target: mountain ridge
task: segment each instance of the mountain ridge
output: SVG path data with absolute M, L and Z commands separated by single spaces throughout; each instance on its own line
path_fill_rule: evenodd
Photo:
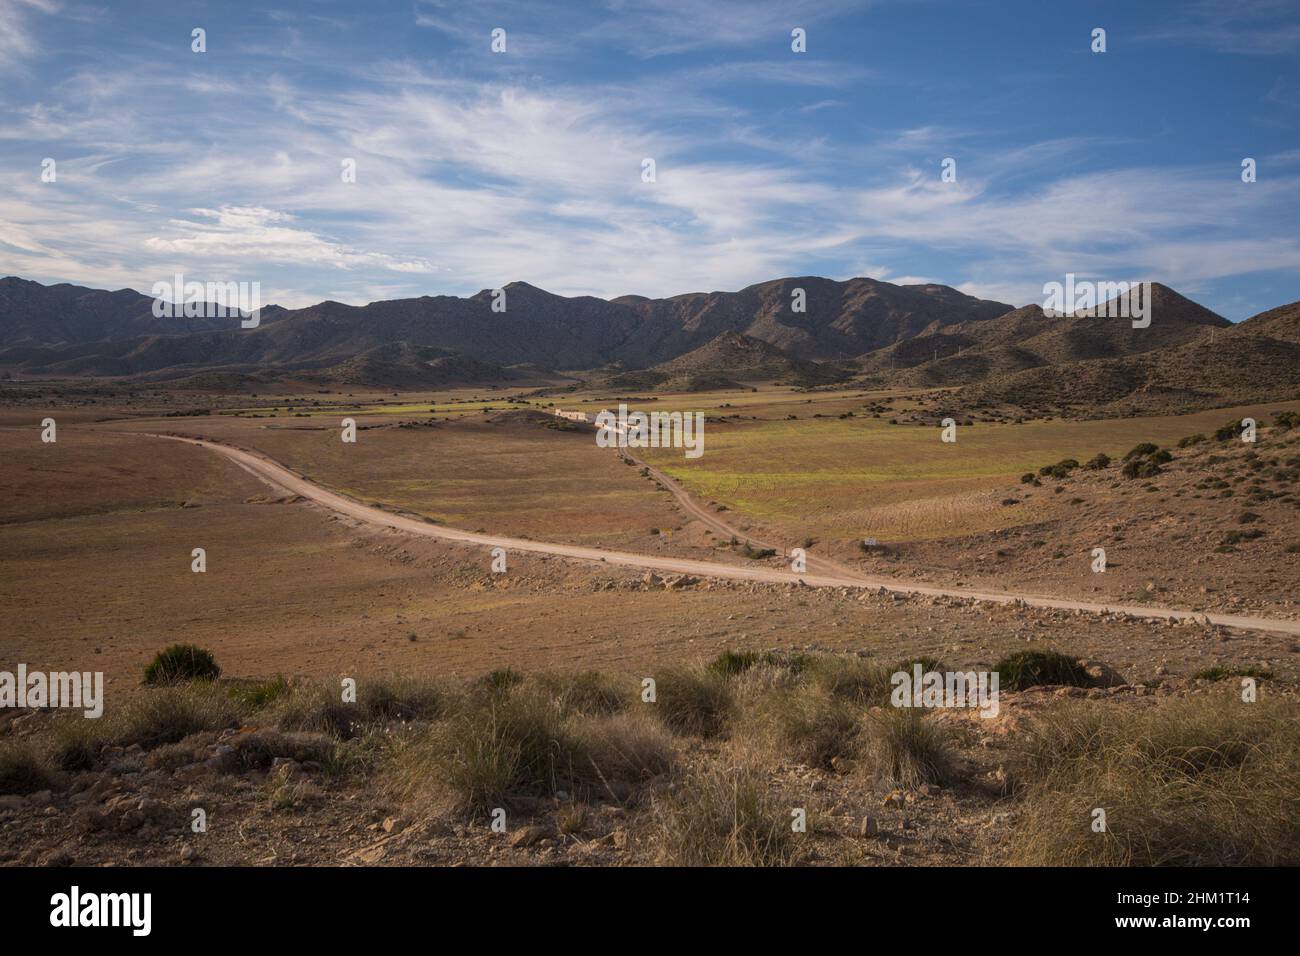
M 765 341 L 800 360 L 843 360 L 911 335 L 936 322 L 985 321 L 1011 309 L 1010 305 L 973 298 L 946 286 L 906 287 L 864 278 L 841 281 L 799 276 L 756 284 L 734 292 L 687 293 L 667 299 L 563 297 L 519 281 L 504 287 L 504 311 L 494 311 L 495 291 L 486 289 L 467 297 L 441 296 L 377 301 L 362 307 L 327 301 L 301 309 L 276 311 L 277 321 L 248 330 L 235 328 L 164 328 L 138 320 L 146 298 L 136 293 L 126 307 L 131 316 L 110 323 L 110 335 L 100 335 L 89 320 L 59 325 L 41 339 L 36 305 L 28 301 L 19 315 L 0 305 L 0 365 L 36 375 L 125 376 L 249 364 L 282 365 L 288 368 L 328 368 L 373 348 L 398 342 L 461 353 L 482 362 L 506 366 L 528 361 L 556 369 L 589 369 L 609 365 L 646 369 L 689 352 L 728 331 Z M 69 295 L 62 292 L 50 294 L 52 313 Z M 146 334 L 114 335 L 111 331 L 143 327 Z M 804 290 L 803 311 L 794 311 L 798 288 Z

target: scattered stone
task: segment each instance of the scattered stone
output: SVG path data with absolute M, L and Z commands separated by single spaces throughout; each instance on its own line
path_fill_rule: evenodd
M 530 825 L 516 830 L 510 835 L 509 844 L 513 847 L 527 847 L 537 844 L 548 836 L 548 832 L 545 827 L 538 825 Z

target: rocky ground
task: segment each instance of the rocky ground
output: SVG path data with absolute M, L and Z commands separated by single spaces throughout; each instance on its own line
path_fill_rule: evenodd
M 697 781 L 728 774 L 750 774 L 762 806 L 747 810 L 782 831 L 794 808 L 807 812 L 807 833 L 793 834 L 776 850 L 755 850 L 753 862 L 837 865 L 908 865 L 1000 863 L 1014 856 L 1018 821 L 1030 810 L 1013 784 L 1026 724 L 1062 708 L 1099 707 L 1112 716 L 1235 693 L 1236 680 L 1165 678 L 1132 685 L 1100 662 L 1090 662 L 1090 686 L 1038 686 L 1002 693 L 999 714 L 990 720 L 971 710 L 943 710 L 928 717 L 942 732 L 951 762 L 941 780 L 892 781 L 863 774 L 871 759 L 834 737 L 812 762 L 801 758 L 800 743 L 818 734 L 815 720 L 775 749 L 747 714 L 763 698 L 750 696 L 720 734 L 671 733 L 663 765 L 577 796 L 547 781 L 503 796 L 504 825 L 494 830 L 490 814 L 445 801 L 436 774 L 421 782 L 417 798 L 403 785 L 404 744 L 427 731 L 426 718 L 375 721 L 355 735 L 283 730 L 285 710 L 254 710 L 165 744 L 113 743 L 89 759 L 93 769 L 53 769 L 39 790 L 14 785 L 11 762 L 0 755 L 0 788 L 29 791 L 0 793 L 0 862 L 12 865 L 633 865 L 683 861 L 671 835 L 683 798 L 694 809 Z M 0 724 L 0 747 L 41 746 L 54 731 L 49 713 L 8 711 Z M 1261 695 L 1297 703 L 1287 685 L 1268 681 Z M 194 821 L 201 810 L 207 830 L 195 833 Z
M 1185 448 L 1165 447 L 1172 458 L 1147 477 L 1125 477 L 1121 458 L 1098 470 L 1078 466 L 1058 475 L 1041 475 L 991 493 L 1006 508 L 1018 508 L 1047 517 L 988 534 L 893 545 L 868 555 L 841 554 L 865 571 L 948 583 L 995 587 L 1099 601 L 1160 605 L 1202 611 L 1294 618 L 1300 615 L 1295 586 L 1300 577 L 1300 498 L 1300 428 L 1285 430 L 1261 429 L 1257 442 L 1205 440 Z M 1093 572 L 1093 549 L 1104 548 L 1108 560 L 1104 573 Z

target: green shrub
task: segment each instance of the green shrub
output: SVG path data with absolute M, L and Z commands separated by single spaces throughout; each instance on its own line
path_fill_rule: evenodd
M 1154 477 L 1162 472 L 1160 465 L 1151 459 L 1134 458 L 1126 461 L 1121 471 L 1124 477 L 1130 479 L 1142 479 Z
M 1059 462 L 1040 468 L 1038 474 L 1041 476 L 1049 476 L 1061 479 L 1065 478 L 1071 470 L 1079 467 L 1078 461 L 1074 459 L 1064 459 Z
M 1145 442 L 1135 446 L 1127 453 L 1123 456 L 1123 460 L 1127 462 L 1135 458 L 1140 458 L 1148 456 L 1154 453 L 1158 450 L 1158 446 L 1153 443 Z
M 801 654 L 789 654 L 774 652 L 739 651 L 728 649 L 720 654 L 706 665 L 706 671 L 727 676 L 736 676 L 756 666 L 782 667 L 794 674 L 800 673 L 808 663 L 808 656 Z
M 1240 421 L 1232 421 L 1221 427 L 1216 430 L 1213 437 L 1216 441 L 1223 442 L 1230 441 L 1239 438 L 1242 431 L 1242 427 Z
M 1227 533 L 1224 537 L 1221 543 L 1222 546 L 1231 546 L 1244 541 L 1255 540 L 1264 536 L 1267 533 L 1261 529 L 1255 528 L 1254 529 L 1236 530 Z
M 1099 453 L 1087 461 L 1082 467 L 1088 470 L 1103 470 L 1111 464 L 1111 458 L 1104 453 Z
M 1075 659 L 1055 651 L 1041 651 L 1033 650 L 1013 653 L 999 661 L 993 668 L 999 675 L 999 687 L 1005 690 L 1022 690 L 1030 686 L 1059 685 L 1086 687 L 1094 686 L 1094 681 Z
M 222 671 L 210 652 L 194 645 L 174 644 L 160 651 L 146 668 L 144 674 L 144 684 L 156 686 L 196 681 L 215 681 Z
M 1282 430 L 1288 430 L 1295 427 L 1300 427 L 1300 412 L 1287 410 L 1276 414 L 1272 423 L 1272 427 Z
M 289 683 L 282 675 L 269 680 L 241 682 L 229 688 L 228 693 L 233 700 L 251 710 L 260 710 L 288 695 L 292 689 Z

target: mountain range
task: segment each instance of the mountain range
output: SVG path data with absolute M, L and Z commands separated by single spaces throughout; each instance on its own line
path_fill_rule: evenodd
M 936 284 L 898 285 L 868 278 L 840 281 L 808 276 L 772 280 L 732 292 L 689 293 L 666 298 L 558 296 L 520 281 L 465 297 L 428 296 L 351 306 L 331 300 L 301 309 L 264 307 L 260 326 L 243 330 L 236 319 L 154 318 L 152 298 L 128 289 L 109 292 L 65 284 L 48 286 L 16 277 L 0 279 L 0 372 L 19 379 L 93 377 L 220 387 L 280 380 L 404 389 L 547 379 L 561 372 L 615 388 L 682 391 L 769 380 L 810 387 L 848 381 L 870 386 L 961 387 L 964 400 L 982 404 L 1121 403 L 1139 393 L 1201 403 L 1229 394 L 1284 394 L 1300 385 L 1300 304 L 1292 302 L 1235 325 L 1162 284 L 1151 284 L 1151 327 L 1135 329 L 1127 319 L 1079 316 L 1050 317 L 1035 305 L 1018 308 Z

